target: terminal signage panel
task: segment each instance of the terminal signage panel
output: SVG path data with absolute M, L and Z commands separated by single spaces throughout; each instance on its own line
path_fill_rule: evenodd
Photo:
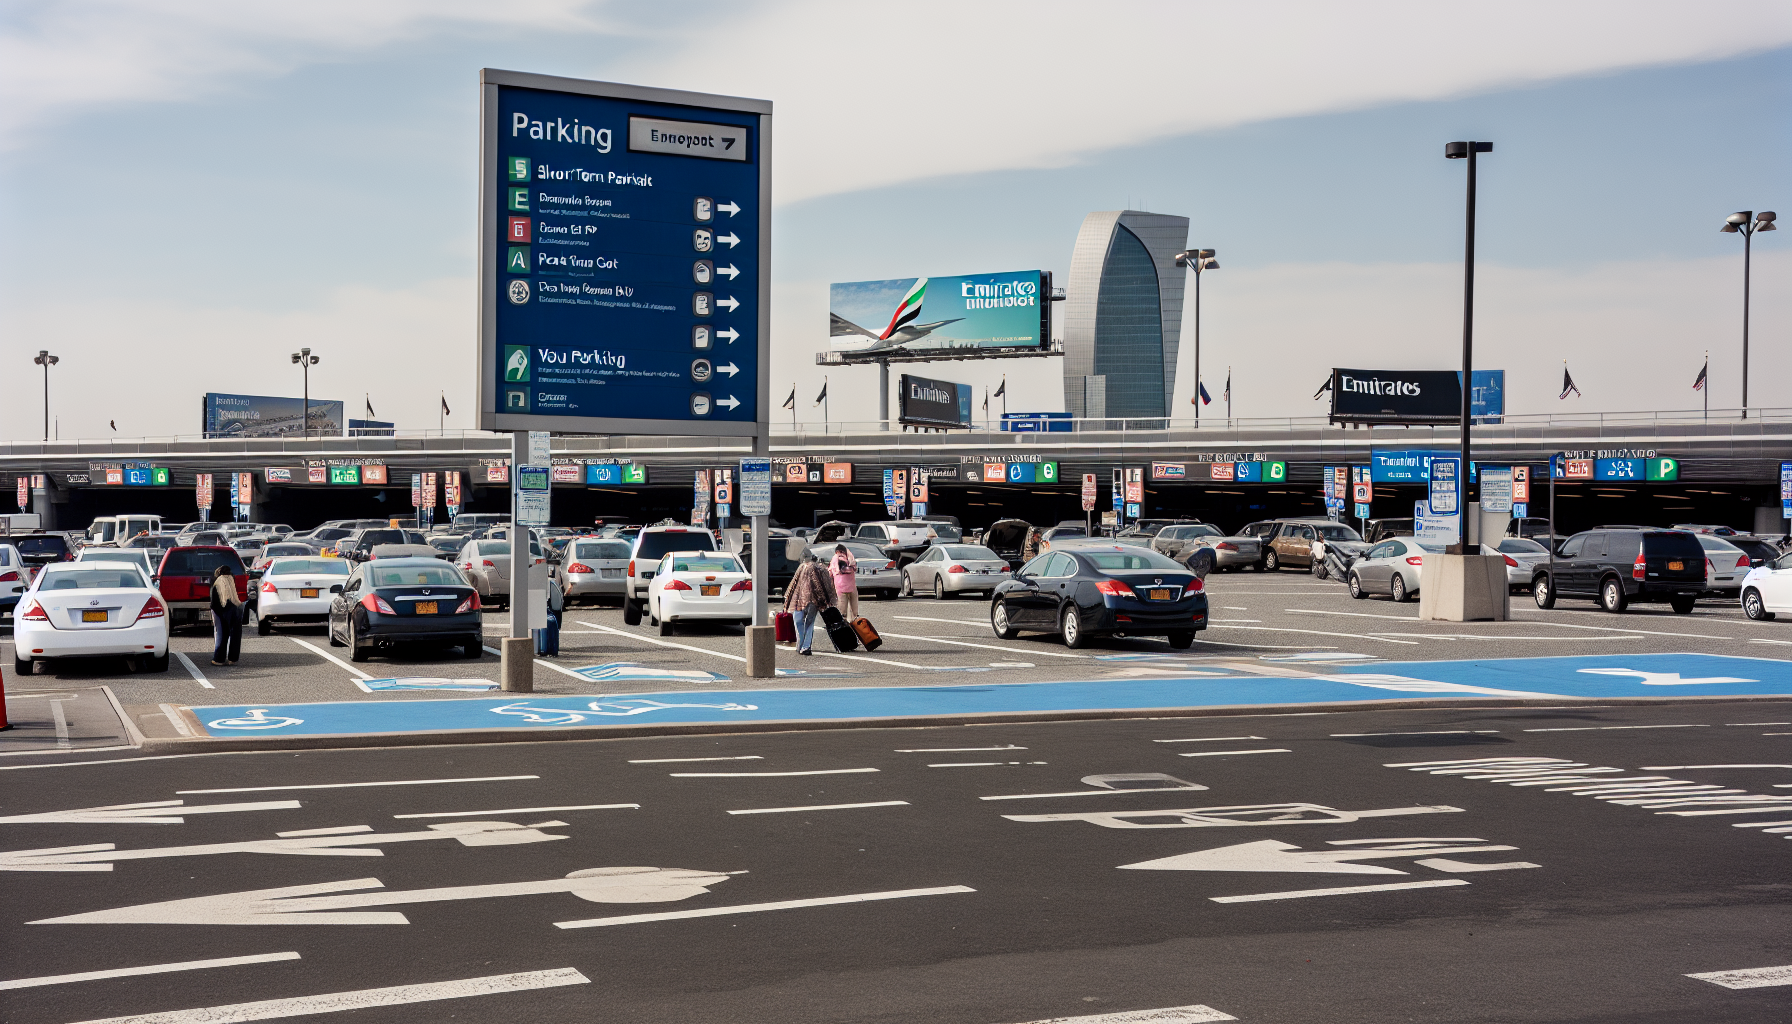
M 770 102 L 489 70 L 482 72 L 480 426 L 493 430 L 549 430 L 561 433 L 658 433 L 747 436 L 763 432 L 768 393 L 769 260 Z
M 1451 423 L 1459 421 L 1461 413 L 1461 377 L 1457 371 L 1395 371 L 1334 368 L 1331 385 L 1332 398 L 1331 419 L 1336 422 L 1392 423 Z
M 974 390 L 971 385 L 936 380 L 903 373 L 900 377 L 899 420 L 902 424 L 954 428 L 968 428 L 971 424 L 972 405 Z
M 830 284 L 830 333 L 832 350 L 845 358 L 872 360 L 897 354 L 932 353 L 962 355 L 1046 347 L 1049 333 L 1051 275 L 1038 270 L 946 277 L 925 277 Z M 1003 429 L 1059 429 L 1042 426 L 1011 427 L 1005 415 Z

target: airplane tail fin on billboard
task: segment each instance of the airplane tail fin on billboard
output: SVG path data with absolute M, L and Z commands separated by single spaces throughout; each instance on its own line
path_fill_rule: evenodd
M 928 278 L 919 278 L 899 304 L 888 326 L 880 336 L 878 340 L 887 340 L 900 329 L 918 318 L 924 298 Z

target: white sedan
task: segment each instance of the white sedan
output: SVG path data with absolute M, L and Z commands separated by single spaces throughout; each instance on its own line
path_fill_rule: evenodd
M 257 634 L 264 636 L 271 635 L 274 626 L 307 623 L 327 623 L 334 594 L 347 580 L 353 564 L 342 559 L 318 557 L 284 557 L 269 562 L 258 584 Z
M 1700 533 L 1697 538 L 1706 555 L 1707 567 L 1707 595 L 1723 599 L 1737 599 L 1744 579 L 1751 572 L 1751 560 L 1747 552 L 1718 536 Z
M 1741 582 L 1741 605 L 1746 616 L 1753 620 L 1771 620 L 1778 614 L 1792 612 L 1792 553 L 1787 553 L 1750 570 Z
M 732 553 L 711 551 L 669 552 L 661 560 L 648 586 L 647 608 L 650 625 L 657 626 L 662 636 L 671 635 L 675 624 L 703 621 L 750 626 L 753 614 L 753 597 L 751 576 Z
M 1390 594 L 1395 602 L 1406 602 L 1419 592 L 1424 555 L 1444 553 L 1444 546 L 1427 543 L 1422 544 L 1412 537 L 1397 537 L 1384 540 L 1375 545 L 1351 566 L 1347 582 L 1351 596 L 1360 600 L 1371 594 Z
M 166 672 L 169 659 L 169 631 L 166 607 L 147 576 L 133 564 L 77 562 L 47 564 L 21 599 L 14 621 L 15 667 L 18 675 L 31 675 L 36 663 L 66 658 L 123 657 L 135 660 L 144 671 Z

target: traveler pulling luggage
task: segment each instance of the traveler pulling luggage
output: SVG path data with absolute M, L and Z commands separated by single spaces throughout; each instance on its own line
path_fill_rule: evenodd
M 832 607 L 824 607 L 821 612 L 822 622 L 830 639 L 839 653 L 851 652 L 859 646 L 858 633 L 837 609 Z
M 858 640 L 864 647 L 867 652 L 873 652 L 882 644 L 881 638 L 871 623 L 865 617 L 858 617 L 851 620 L 851 626 L 855 633 Z

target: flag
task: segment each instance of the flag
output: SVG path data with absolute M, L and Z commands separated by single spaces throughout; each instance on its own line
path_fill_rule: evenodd
M 1203 384 L 1198 384 L 1198 394 L 1202 405 L 1211 404 L 1212 399 L 1206 390 Z
M 377 419 L 377 415 L 370 403 L 370 397 L 364 395 L 364 405 L 367 419 Z
M 1313 400 L 1318 400 L 1321 395 L 1332 389 L 1332 381 L 1329 376 L 1324 384 L 1314 393 Z
M 824 385 L 813 404 L 819 406 L 822 402 L 826 400 L 828 393 L 828 387 L 826 382 L 824 380 Z
M 790 409 L 794 411 L 796 407 L 796 388 L 793 384 L 793 388 L 785 403 L 780 407 Z
M 115 420 L 110 420 L 109 423 L 112 430 L 116 431 L 117 429 Z
M 998 389 L 994 393 L 992 397 L 1001 397 L 1005 395 L 1006 381 L 1005 382 L 1005 375 Z
M 451 415 L 451 410 L 443 395 L 441 399 L 441 411 L 444 416 Z
M 1223 400 L 1229 403 L 1230 401 L 1230 383 L 1231 371 L 1229 367 L 1223 394 Z
M 990 393 L 986 386 L 985 391 L 985 396 L 982 405 L 982 409 L 986 414 L 989 410 Z
M 1564 368 L 1563 389 L 1558 399 L 1565 400 L 1571 393 L 1578 397 L 1582 397 L 1581 393 L 1574 383 L 1567 367 L 1566 362 L 1564 362 Z
M 1708 363 L 1708 356 L 1705 364 L 1701 369 L 1692 387 L 1693 390 L 1700 391 L 1704 389 L 1707 383 Z

